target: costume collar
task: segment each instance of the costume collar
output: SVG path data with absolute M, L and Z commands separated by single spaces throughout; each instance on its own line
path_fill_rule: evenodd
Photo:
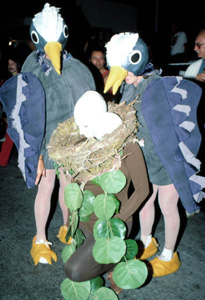
M 38 61 L 41 66 L 42 71 L 44 72 L 46 76 L 48 76 L 50 72 L 53 68 L 50 60 L 47 59 L 45 55 L 45 52 L 39 51 L 41 50 L 36 50 L 37 61 Z M 64 61 L 71 59 L 72 55 L 65 50 L 63 50 L 62 55 L 63 62 Z

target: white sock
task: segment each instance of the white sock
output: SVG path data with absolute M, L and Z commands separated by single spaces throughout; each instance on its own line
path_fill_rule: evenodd
M 164 247 L 163 251 L 159 257 L 160 260 L 167 261 L 171 261 L 173 256 L 173 251 L 169 249 L 165 248 Z
M 144 237 L 146 236 L 142 236 L 141 240 L 143 243 L 146 249 L 148 247 L 152 240 L 152 235 L 150 234 L 151 235 Z

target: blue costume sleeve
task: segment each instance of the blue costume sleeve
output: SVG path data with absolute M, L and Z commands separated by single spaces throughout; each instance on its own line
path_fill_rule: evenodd
M 18 152 L 18 166 L 29 189 L 35 186 L 35 182 L 37 171 L 37 166 L 44 134 L 45 122 L 45 95 L 41 84 L 37 77 L 31 73 L 21 73 L 6 81 L 0 89 L 0 100 L 3 104 L 8 120 L 8 134 L 16 145 Z

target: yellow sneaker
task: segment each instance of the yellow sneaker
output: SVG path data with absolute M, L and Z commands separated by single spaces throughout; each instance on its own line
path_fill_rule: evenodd
M 52 251 L 50 247 L 51 243 L 47 241 L 41 240 L 40 241 L 36 243 L 36 235 L 33 239 L 32 247 L 30 252 L 32 257 L 34 261 L 35 266 L 39 263 L 48 264 L 52 264 L 52 258 L 56 263 L 57 261 L 57 257 L 56 253 Z
M 68 226 L 64 225 L 62 225 L 59 230 L 59 232 L 57 236 L 61 242 L 67 244 L 71 244 L 72 240 L 71 236 L 68 241 L 66 241 L 66 237 L 68 229 Z
M 163 276 L 176 272 L 179 268 L 181 264 L 181 263 L 179 260 L 179 258 L 177 252 L 175 252 L 171 261 L 166 261 L 159 259 L 159 257 L 154 258 L 153 260 L 149 261 L 150 266 L 151 264 L 152 270 L 153 272 L 152 277 L 159 277 Z
M 143 248 L 142 252 L 140 251 L 142 253 L 139 257 L 138 259 L 143 260 L 145 260 L 151 257 L 155 254 L 157 253 L 159 245 L 156 240 L 156 239 L 152 237 L 152 239 L 149 245 L 145 248 Z

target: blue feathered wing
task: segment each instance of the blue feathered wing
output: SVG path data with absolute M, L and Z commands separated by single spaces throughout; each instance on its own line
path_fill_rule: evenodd
M 4 107 L 8 121 L 8 128 L 7 132 L 17 147 L 18 153 L 18 165 L 28 188 L 31 188 L 35 186 L 35 180 L 37 172 L 37 166 L 44 134 L 45 126 L 45 96 L 43 88 L 37 77 L 31 73 L 27 72 L 28 73 L 21 73 L 11 78 L 4 83 L 0 90 L 0 100 Z

